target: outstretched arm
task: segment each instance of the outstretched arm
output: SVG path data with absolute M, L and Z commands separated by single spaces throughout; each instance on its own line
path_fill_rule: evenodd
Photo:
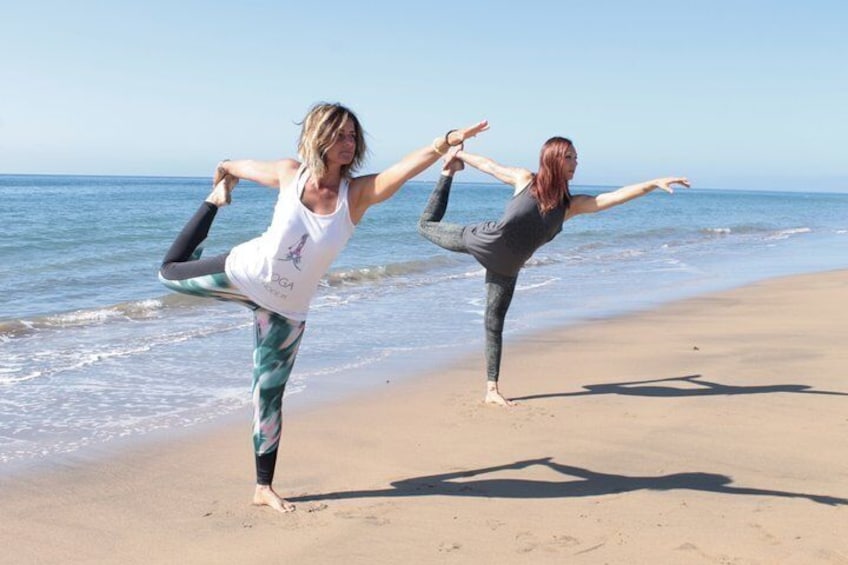
M 457 130 L 453 130 L 446 135 L 438 138 L 430 145 L 417 150 L 409 154 L 402 159 L 379 174 L 367 175 L 355 178 L 351 183 L 351 202 L 352 206 L 351 213 L 353 221 L 358 222 L 369 207 L 393 196 L 403 184 L 426 169 L 438 160 L 452 146 L 460 145 L 466 140 L 488 129 L 488 124 L 485 120 L 471 126 Z
M 292 159 L 281 159 L 273 161 L 243 160 L 226 160 L 219 163 L 216 169 L 213 181 L 213 186 L 217 184 L 222 178 L 228 174 L 239 179 L 249 180 L 271 188 L 278 188 L 288 183 L 300 164 Z
M 672 186 L 676 184 L 686 187 L 691 185 L 686 177 L 665 177 L 623 187 L 614 191 L 602 193 L 596 196 L 582 195 L 572 195 L 567 217 L 583 214 L 599 212 L 624 203 L 649 193 L 658 188 L 669 193 L 673 193 Z
M 531 171 L 522 168 L 505 166 L 500 164 L 489 158 L 469 153 L 463 150 L 457 153 L 456 157 L 460 159 L 465 163 L 475 168 L 496 178 L 502 182 L 513 186 L 516 192 L 524 188 L 531 182 L 533 175 Z

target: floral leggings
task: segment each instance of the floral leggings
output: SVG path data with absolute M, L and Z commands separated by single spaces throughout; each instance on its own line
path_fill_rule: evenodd
M 217 212 L 217 206 L 204 202 L 179 235 L 165 256 L 159 274 L 160 281 L 172 290 L 187 294 L 237 302 L 254 310 L 254 339 L 252 395 L 254 409 L 253 428 L 253 440 L 256 458 L 257 484 L 270 485 L 273 480 L 282 427 L 282 402 L 284 390 L 295 360 L 306 322 L 292 320 L 256 305 L 233 284 L 225 273 L 226 254 L 207 259 L 199 259 L 199 246 L 206 237 Z

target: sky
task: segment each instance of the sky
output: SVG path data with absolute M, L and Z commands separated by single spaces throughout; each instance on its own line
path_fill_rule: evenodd
M 558 134 L 573 139 L 579 154 L 578 185 L 620 185 L 668 175 L 685 175 L 702 188 L 848 191 L 848 1 L 584 1 L 338 2 L 217 2 L 0 1 L 5 30 L 0 38 L 0 174 L 69 174 L 209 176 L 220 158 L 272 159 L 295 156 L 300 121 L 315 101 L 341 102 L 356 111 L 366 132 L 370 158 L 361 172 L 377 172 L 450 129 L 488 118 L 491 128 L 466 147 L 506 165 L 536 169 L 539 148 L 547 138 Z M 466 181 L 488 181 L 481 173 L 467 172 Z M 434 179 L 439 168 L 433 167 L 418 178 Z

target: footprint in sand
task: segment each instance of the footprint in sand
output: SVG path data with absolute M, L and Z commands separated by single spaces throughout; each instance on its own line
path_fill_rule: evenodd
M 449 553 L 461 549 L 461 544 L 453 542 L 443 542 L 439 545 L 438 552 L 444 552 Z
M 553 537 L 553 544 L 560 547 L 572 547 L 581 544 L 580 540 L 572 536 L 568 535 L 558 535 Z
M 528 553 L 535 550 L 540 549 L 547 551 L 558 551 L 568 548 L 572 548 L 581 544 L 580 539 L 565 534 L 552 536 L 551 540 L 539 540 L 535 535 L 530 532 L 523 532 L 516 535 L 515 539 L 518 543 L 517 552 L 522 553 Z
M 389 519 L 377 516 L 373 514 L 366 514 L 353 511 L 341 511 L 334 514 L 337 516 L 344 519 L 357 519 L 374 526 L 383 526 L 391 523 Z
M 528 553 L 539 547 L 538 539 L 530 532 L 522 532 L 515 535 L 515 540 L 517 543 L 516 551 L 519 553 Z

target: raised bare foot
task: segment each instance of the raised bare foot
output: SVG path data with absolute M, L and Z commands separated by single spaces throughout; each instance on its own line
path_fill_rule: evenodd
M 484 403 L 506 407 L 510 407 L 515 406 L 515 403 L 505 398 L 499 391 L 496 383 L 492 382 L 487 382 L 487 390 Z
M 257 485 L 253 499 L 253 504 L 259 506 L 268 506 L 277 511 L 283 513 L 291 512 L 295 510 L 295 506 L 284 499 L 277 494 L 270 485 Z
M 231 203 L 231 193 L 233 189 L 238 183 L 238 179 L 230 175 L 225 175 L 222 180 L 217 183 L 214 187 L 213 190 L 207 198 L 206 201 L 220 208 Z
M 456 154 L 463 149 L 463 145 L 451 147 L 445 155 L 444 160 L 443 171 L 453 173 L 460 171 L 464 169 L 464 162 L 460 159 L 456 158 Z

